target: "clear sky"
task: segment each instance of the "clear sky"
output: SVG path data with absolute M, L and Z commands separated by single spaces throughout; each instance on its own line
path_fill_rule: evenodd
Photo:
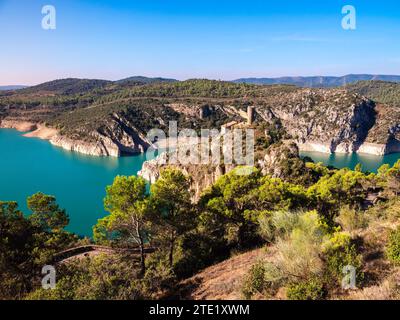
M 231 0 L 43 0 L 0 0 L 0 85 L 23 84 L 31 85 L 50 80 L 69 77 L 110 79 L 114 80 L 135 75 L 171 77 L 179 79 L 196 78 L 206 78 L 230 80 L 241 77 L 266 77 L 308 75 L 339 75 L 354 73 L 400 74 L 400 1 L 394 0 Z M 342 30 L 342 6 L 350 4 L 357 9 L 357 30 Z M 41 10 L 44 5 L 54 5 L 57 13 L 56 30 L 43 30 L 41 26 L 42 15 Z

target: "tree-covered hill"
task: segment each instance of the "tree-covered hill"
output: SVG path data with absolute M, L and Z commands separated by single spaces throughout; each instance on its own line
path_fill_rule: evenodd
M 17 92 L 17 95 L 26 94 L 32 94 L 34 93 L 39 94 L 43 94 L 50 93 L 62 95 L 71 95 L 75 94 L 88 92 L 94 89 L 102 89 L 113 82 L 105 80 L 89 79 L 83 79 L 69 78 L 65 79 L 56 80 L 44 83 L 38 85 L 23 89 Z
M 375 81 L 361 81 L 354 84 L 346 86 L 347 89 L 365 96 L 377 102 L 388 104 L 393 106 L 400 107 L 400 84 L 395 82 Z
M 155 77 L 134 76 L 133 76 L 131 77 L 126 78 L 116 81 L 116 82 L 120 84 L 123 83 L 135 83 L 146 84 L 164 82 L 176 82 L 179 80 L 169 78 Z

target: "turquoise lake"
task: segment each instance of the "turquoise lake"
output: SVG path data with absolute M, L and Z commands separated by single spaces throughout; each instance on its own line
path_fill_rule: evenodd
M 105 195 L 105 187 L 113 182 L 114 177 L 118 175 L 136 175 L 145 160 L 145 155 L 118 158 L 86 156 L 78 153 L 66 151 L 61 148 L 53 146 L 47 141 L 34 138 L 23 137 L 21 133 L 11 129 L 0 129 L 0 201 L 17 201 L 20 209 L 25 213 L 29 213 L 26 206 L 26 198 L 39 191 L 48 194 L 56 196 L 58 204 L 67 211 L 70 218 L 70 223 L 67 229 L 80 235 L 92 236 L 92 226 L 96 224 L 97 220 L 107 214 L 103 207 L 103 199 Z
M 0 129 L 0 201 L 17 201 L 22 211 L 27 214 L 26 197 L 40 191 L 44 193 L 56 196 L 58 204 L 66 210 L 70 218 L 69 230 L 80 235 L 92 236 L 92 227 L 98 219 L 106 215 L 103 206 L 103 199 L 105 195 L 105 187 L 113 182 L 114 177 L 118 175 L 136 175 L 145 160 L 145 155 L 118 158 L 85 156 L 78 153 L 70 152 L 51 145 L 48 141 L 32 138 L 23 137 L 21 133 L 11 129 Z M 382 157 L 378 156 L 352 154 L 348 155 L 332 155 L 315 152 L 302 152 L 301 156 L 309 156 L 316 162 L 320 162 L 340 168 L 345 167 L 353 168 L 359 163 L 363 164 L 363 169 L 375 172 L 384 162 L 392 165 L 400 158 L 400 154 L 393 154 Z
M 378 168 L 384 164 L 388 164 L 392 166 L 400 157 L 400 153 L 391 154 L 383 156 L 379 156 L 364 154 L 358 154 L 354 153 L 350 154 L 329 154 L 317 152 L 302 152 L 299 154 L 303 157 L 307 156 L 313 159 L 314 162 L 321 162 L 326 165 L 330 165 L 338 168 L 342 168 L 347 167 L 353 169 L 358 163 L 362 164 L 363 171 L 377 172 Z

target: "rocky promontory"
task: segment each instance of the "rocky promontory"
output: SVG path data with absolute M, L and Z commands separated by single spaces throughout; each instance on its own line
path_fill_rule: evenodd
M 84 140 L 77 137 L 71 137 L 61 134 L 59 130 L 49 127 L 44 124 L 18 120 L 14 119 L 3 119 L 0 123 L 0 128 L 10 128 L 15 129 L 21 132 L 26 132 L 23 136 L 31 138 L 33 137 L 48 140 L 53 145 L 62 148 L 66 150 L 94 156 L 108 156 L 119 157 L 125 154 L 134 154 L 143 153 L 151 143 L 145 137 L 131 129 L 126 129 L 116 123 L 112 123 L 110 127 L 104 128 L 102 133 L 95 131 L 91 132 Z
M 150 160 L 144 162 L 142 168 L 137 174 L 153 184 L 159 177 L 162 170 L 168 166 L 169 167 L 180 169 L 185 174 L 189 176 L 191 180 L 191 189 L 193 192 L 193 201 L 197 201 L 200 197 L 201 193 L 208 187 L 215 183 L 218 178 L 234 169 L 235 165 L 212 165 L 170 164 L 169 163 L 170 156 L 166 151 L 154 159 Z

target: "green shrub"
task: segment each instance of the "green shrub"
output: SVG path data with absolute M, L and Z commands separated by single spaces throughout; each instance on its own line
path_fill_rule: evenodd
M 139 269 L 136 263 L 122 256 L 108 256 L 105 254 L 100 254 L 92 258 L 78 259 L 57 268 L 57 277 L 56 288 L 52 290 L 44 290 L 38 282 L 37 288 L 24 298 L 28 300 L 134 300 L 150 298 L 144 294 L 143 285 L 139 278 Z
M 326 235 L 326 226 L 315 211 L 310 211 L 299 215 L 298 223 L 288 236 L 277 240 L 276 248 L 279 253 L 275 263 L 278 268 L 286 275 L 290 278 L 297 279 L 297 278 L 308 279 L 314 275 L 320 274 L 323 269 L 323 262 L 321 259 L 321 246 Z
M 341 232 L 336 232 L 329 240 L 324 243 L 323 247 L 324 247 L 323 251 L 325 259 L 326 265 L 327 276 L 336 280 L 340 285 L 345 274 L 343 272 L 344 267 L 349 266 L 353 266 L 356 270 L 356 279 L 357 283 L 361 282 L 364 277 L 362 270 L 362 256 L 358 254 L 356 246 L 352 243 L 352 239 L 348 234 Z
M 368 217 L 372 220 L 380 220 L 385 221 L 383 220 L 392 221 L 397 221 L 400 217 L 400 197 L 396 197 L 398 198 L 394 198 L 387 201 L 381 201 L 376 204 L 368 209 L 366 213 Z
M 324 286 L 322 282 L 316 278 L 306 281 L 298 283 L 294 283 L 290 285 L 287 289 L 287 298 L 290 300 L 322 300 L 326 296 L 326 292 Z
M 259 233 L 266 241 L 273 241 L 277 239 L 286 239 L 291 236 L 292 232 L 297 229 L 303 230 L 305 232 L 310 234 L 310 236 L 316 233 L 320 235 L 327 232 L 328 227 L 324 221 L 318 214 L 316 211 L 301 211 L 293 212 L 286 210 L 278 210 L 261 216 L 258 221 L 259 225 Z
M 396 230 L 391 232 L 388 243 L 386 251 L 387 256 L 389 260 L 393 263 L 397 265 L 400 265 L 400 227 Z
M 360 212 L 347 206 L 340 209 L 339 215 L 336 219 L 336 223 L 337 221 L 342 227 L 345 231 L 352 231 L 366 227 L 368 223 L 364 213 Z
M 252 266 L 243 284 L 242 289 L 242 293 L 245 299 L 251 299 L 255 294 L 263 292 L 265 287 L 265 267 L 263 263 L 259 262 Z
M 279 237 L 283 237 L 288 236 L 293 229 L 299 224 L 299 214 L 284 210 L 280 210 L 272 213 L 261 216 L 258 221 L 259 223 L 259 233 L 264 239 L 268 241 L 272 241 Z
M 243 293 L 245 297 L 251 297 L 258 292 L 267 295 L 271 295 L 275 293 L 278 288 L 286 284 L 295 282 L 299 279 L 311 279 L 323 272 L 324 268 L 324 264 L 321 258 L 322 254 L 322 244 L 324 239 L 328 233 L 328 228 L 326 224 L 320 217 L 316 211 L 302 212 L 292 213 L 284 211 L 276 211 L 260 223 L 260 232 L 267 238 L 272 239 L 276 238 L 276 259 L 270 263 L 265 263 L 257 269 L 252 269 L 247 279 L 243 288 Z
M 168 292 L 172 292 L 175 288 L 176 283 L 176 279 L 175 275 L 172 270 L 167 263 L 162 261 L 157 264 L 149 267 L 146 272 L 144 277 L 141 282 L 141 286 L 140 287 L 142 296 L 148 299 L 157 299 L 165 293 Z

